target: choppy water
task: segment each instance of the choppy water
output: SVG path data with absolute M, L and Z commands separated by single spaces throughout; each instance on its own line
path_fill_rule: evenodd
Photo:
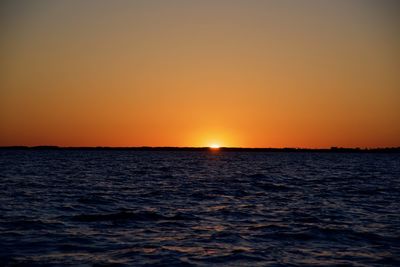
M 90 151 L 17 151 L 0 151 L 0 265 L 20 265 L 143 266 L 400 266 L 400 154 L 284 153 L 208 152 Z

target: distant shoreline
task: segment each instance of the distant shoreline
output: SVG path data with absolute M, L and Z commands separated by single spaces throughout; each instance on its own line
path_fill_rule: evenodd
M 361 153 L 365 152 L 372 153 L 370 152 L 379 153 L 400 153 L 400 147 L 374 148 L 345 148 L 341 147 L 321 148 L 248 148 L 242 147 L 222 147 L 218 149 L 214 149 L 207 147 L 151 147 L 147 146 L 139 147 L 100 147 L 102 146 L 94 147 L 71 147 L 49 146 L 1 146 L 0 150 L 105 150 L 128 151 L 212 151 L 216 152 L 220 151 L 227 152 L 238 152 L 236 151 L 245 152 L 316 152 L 335 153 L 339 152 L 346 153 Z

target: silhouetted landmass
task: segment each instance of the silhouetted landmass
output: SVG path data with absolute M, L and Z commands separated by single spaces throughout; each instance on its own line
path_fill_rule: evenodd
M 373 153 L 400 153 L 400 147 L 372 148 L 350 148 L 336 147 L 316 149 L 308 148 L 255 148 L 233 147 L 222 147 L 218 149 L 214 149 L 207 147 L 151 147 L 147 146 L 139 147 L 72 147 L 46 146 L 2 146 L 0 149 L 3 150 L 110 150 L 133 151 L 213 151 L 234 152 L 238 151 L 245 152 L 315 152 L 338 153 L 366 153 L 364 152 Z

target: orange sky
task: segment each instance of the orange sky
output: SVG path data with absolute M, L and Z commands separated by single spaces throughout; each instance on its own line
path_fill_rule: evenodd
M 399 5 L 392 1 L 359 1 L 355 0 L 317 1 L 194 0 L 124 1 L 61 1 L 40 0 L 36 1 L 2 1 L 0 5 L 0 145 L 121 146 L 207 146 L 214 143 L 224 146 L 259 147 L 377 147 L 400 146 L 400 54 Z

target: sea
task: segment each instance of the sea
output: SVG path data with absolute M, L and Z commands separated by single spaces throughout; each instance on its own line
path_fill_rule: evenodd
M 360 266 L 400 266 L 400 153 L 356 153 L 209 151 L 129 151 L 107 150 L 18 150 L 0 150 L 0 266 Z

